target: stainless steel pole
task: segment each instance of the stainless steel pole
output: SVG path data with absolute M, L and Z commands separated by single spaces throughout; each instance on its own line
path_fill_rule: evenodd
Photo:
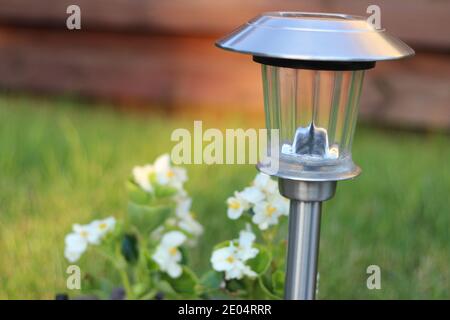
M 319 247 L 320 231 L 321 211 L 322 202 L 334 197 L 336 186 L 336 181 L 301 181 L 286 179 L 279 179 L 280 194 L 290 199 L 289 229 L 288 238 L 288 249 L 286 269 L 285 294 L 285 299 L 290 300 L 311 300 L 315 299 Z
M 290 200 L 289 233 L 287 264 L 288 266 L 286 275 L 285 294 L 285 299 L 290 300 L 314 300 L 316 291 L 317 266 L 319 247 L 320 231 L 321 209 L 321 202 L 305 202 L 294 200 Z

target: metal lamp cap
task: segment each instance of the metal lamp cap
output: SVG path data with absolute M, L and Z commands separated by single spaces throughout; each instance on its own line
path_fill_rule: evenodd
M 377 61 L 398 59 L 409 56 L 414 55 L 414 50 L 400 40 L 390 35 L 384 29 L 378 30 L 363 17 L 350 15 L 340 14 L 293 12 L 270 12 L 262 14 L 251 20 L 227 36 L 216 42 L 217 46 L 224 49 L 264 57 L 298 60 L 327 61 Z

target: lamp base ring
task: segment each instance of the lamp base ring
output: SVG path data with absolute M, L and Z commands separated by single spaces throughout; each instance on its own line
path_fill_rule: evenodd
M 264 162 L 259 162 L 256 167 L 261 172 L 273 176 L 284 179 L 298 181 L 320 182 L 331 181 L 338 181 L 349 180 L 354 178 L 361 174 L 362 171 L 360 167 L 351 162 L 344 166 L 311 166 L 303 165 L 298 163 L 294 164 L 289 162 L 286 162 L 281 159 L 279 161 L 278 168 L 276 169 Z

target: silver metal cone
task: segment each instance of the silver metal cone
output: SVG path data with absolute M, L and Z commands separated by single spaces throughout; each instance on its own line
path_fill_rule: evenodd
M 218 47 L 228 50 L 259 56 L 286 59 L 322 61 L 371 61 L 392 60 L 414 55 L 414 50 L 400 40 L 388 34 L 384 29 L 378 30 L 363 17 L 340 14 L 308 13 L 298 12 L 267 12 L 253 19 L 216 43 Z

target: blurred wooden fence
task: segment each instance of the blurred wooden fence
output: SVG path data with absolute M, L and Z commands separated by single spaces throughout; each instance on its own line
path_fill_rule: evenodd
M 339 12 L 365 15 L 368 4 L 378 4 L 381 8 L 382 26 L 411 45 L 418 52 L 414 58 L 402 61 L 379 63 L 375 69 L 370 71 L 363 91 L 361 115 L 365 120 L 390 125 L 414 128 L 450 128 L 450 0 L 384 0 L 376 1 L 354 0 L 330 0 L 314 1 L 286 0 L 270 1 L 266 0 L 228 1 L 194 0 L 190 1 L 174 0 L 39 0 L 0 0 L 0 85 L 1 89 L 40 92 L 54 94 L 67 93 L 115 101 L 123 104 L 146 103 L 172 108 L 198 108 L 207 107 L 218 112 L 233 110 L 261 111 L 262 99 L 259 66 L 251 61 L 250 57 L 225 52 L 214 47 L 213 41 L 262 11 L 289 10 L 323 12 Z M 66 29 L 66 9 L 71 3 L 81 6 L 82 31 L 70 31 Z

